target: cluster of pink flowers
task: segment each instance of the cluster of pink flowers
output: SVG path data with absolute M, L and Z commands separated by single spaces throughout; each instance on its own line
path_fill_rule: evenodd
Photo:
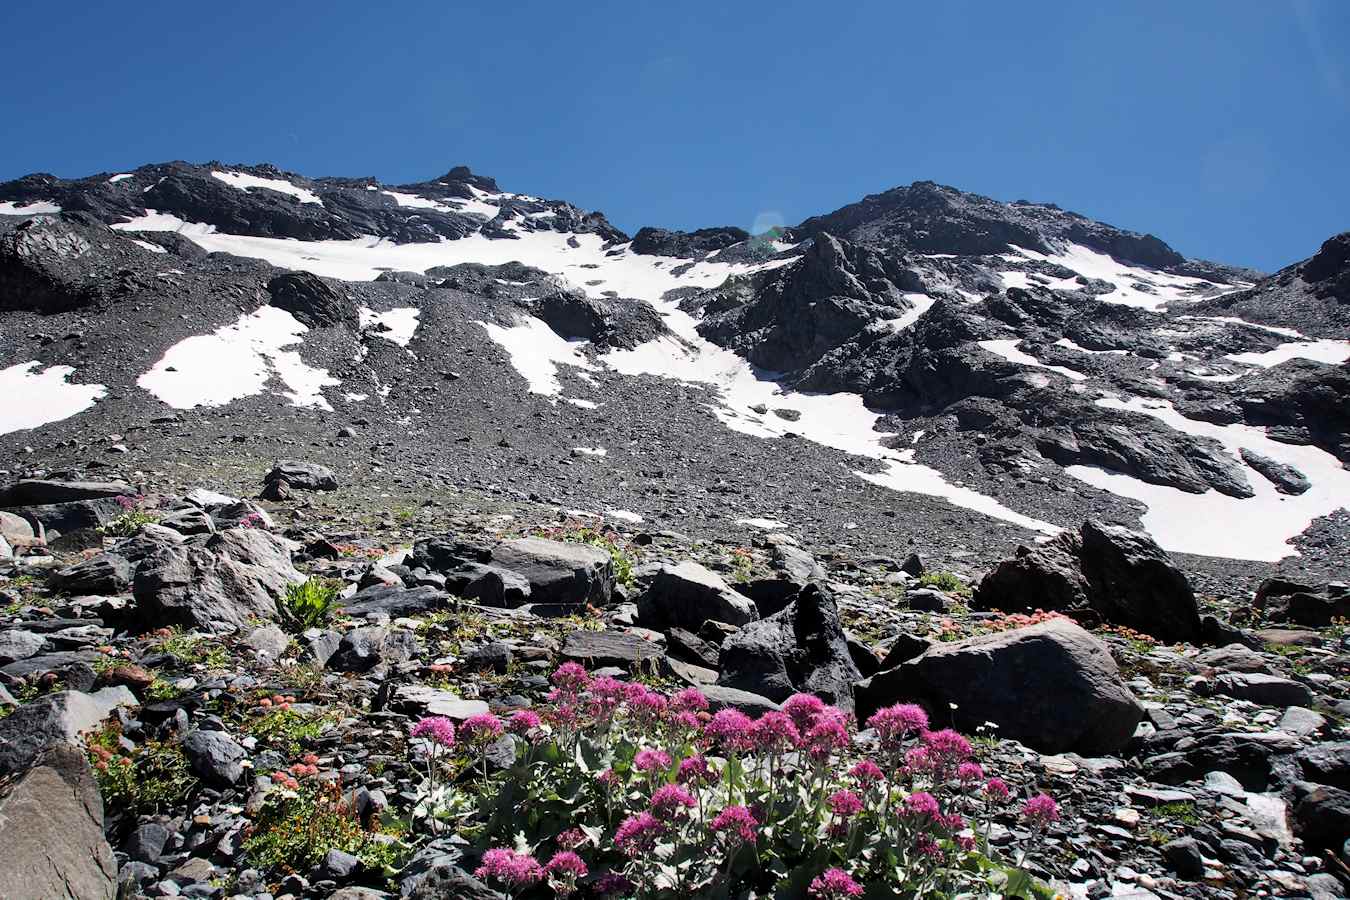
M 455 745 L 456 733 L 453 723 L 450 719 L 440 716 L 432 716 L 421 719 L 411 730 L 410 734 L 412 738 L 425 738 L 444 748 L 451 748 Z
M 1037 827 L 1044 828 L 1060 819 L 1059 804 L 1051 797 L 1043 792 L 1026 800 L 1022 809 L 1022 816 Z
M 713 819 L 710 827 L 713 832 L 747 845 L 753 845 L 757 842 L 759 823 L 749 809 L 742 805 L 731 805 L 721 810 Z
M 863 888 L 846 872 L 838 868 L 830 868 L 811 882 L 808 888 L 808 897 L 812 900 L 844 900 L 848 898 L 859 897 L 864 893 Z
M 513 889 L 527 886 L 541 880 L 544 876 L 544 869 L 533 856 L 505 848 L 495 848 L 484 852 L 481 864 L 474 872 L 475 877 L 482 879 L 495 879 Z
M 666 832 L 666 825 L 649 811 L 643 811 L 627 818 L 618 827 L 614 840 L 615 845 L 631 858 L 651 851 L 659 837 Z
M 504 732 L 504 725 L 496 715 L 489 713 L 479 713 L 465 719 L 460 726 L 459 733 L 467 742 L 476 744 L 489 743 L 501 737 Z

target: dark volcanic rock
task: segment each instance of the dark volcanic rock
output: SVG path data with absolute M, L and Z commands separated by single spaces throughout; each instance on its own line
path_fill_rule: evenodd
M 554 331 L 565 338 L 590 340 L 599 348 L 632 348 L 665 334 L 667 330 L 661 317 L 651 305 L 637 300 L 617 298 L 590 298 L 579 292 L 567 290 L 555 290 L 530 303 L 531 311 Z
M 32 768 L 6 786 L 0 787 L 0 861 L 0 897 L 110 899 L 117 894 L 117 867 L 112 850 L 104 836 L 104 809 L 96 780 L 82 749 L 62 744 L 45 753 Z
M 62 481 L 35 479 L 22 479 L 0 491 L 0 506 L 7 507 L 60 504 L 75 501 L 104 499 L 130 495 L 136 492 L 124 482 Z
M 633 237 L 631 244 L 632 252 L 639 254 L 697 259 L 749 239 L 749 233 L 737 227 L 728 226 L 719 228 L 707 228 L 689 232 L 675 231 L 651 227 L 641 227 Z
M 731 589 L 718 575 L 690 560 L 675 565 L 662 565 L 652 570 L 640 573 L 639 578 L 647 584 L 637 603 L 640 623 L 647 627 L 658 629 L 674 626 L 696 633 L 708 619 L 739 626 L 758 618 L 754 603 L 747 597 Z
M 204 781 L 217 787 L 228 787 L 234 784 L 242 777 L 247 753 L 241 745 L 225 732 L 209 730 L 194 730 L 183 740 L 182 748 L 194 773 Z
M 537 538 L 521 538 L 504 542 L 491 550 L 492 565 L 518 574 L 530 584 L 530 602 L 575 604 L 588 603 L 599 607 L 608 603 L 613 592 L 615 581 L 612 563 L 608 552 L 584 544 L 561 542 Z
M 131 562 L 116 553 L 103 553 L 81 563 L 61 569 L 53 577 L 53 586 L 67 594 L 88 595 L 121 593 L 130 587 L 132 574 Z
M 1042 752 L 1057 753 L 1071 750 L 1088 756 L 1115 752 L 1127 745 L 1144 710 L 1122 681 L 1107 646 L 1070 621 L 1058 619 L 1033 626 L 937 645 L 916 658 L 859 683 L 856 688 L 857 714 L 862 722 L 879 708 L 903 700 L 921 700 L 939 722 L 949 715 L 956 727 L 972 732 L 988 721 L 998 723 L 1000 737 L 1016 739 Z
M 1311 484 L 1304 474 L 1292 466 L 1281 463 L 1257 452 L 1244 447 L 1240 449 L 1240 455 L 1246 463 L 1275 485 L 1279 492 L 1292 495 L 1300 495 L 1308 490 Z
M 846 710 L 853 709 L 852 686 L 861 676 L 849 650 L 834 598 L 823 588 L 811 583 L 786 608 L 764 619 L 747 624 L 724 641 L 721 648 L 718 684 L 755 693 L 779 702 L 796 692 L 812 693 Z
M 313 463 L 290 460 L 282 460 L 275 463 L 264 479 L 265 485 L 284 481 L 290 488 L 305 490 L 325 491 L 336 490 L 338 486 L 338 478 L 329 468 Z
M 307 272 L 296 272 L 276 276 L 267 283 L 267 289 L 271 297 L 271 305 L 292 313 L 298 321 L 310 328 L 345 326 L 355 330 L 360 323 L 356 304 L 341 290 L 333 287 L 317 276 Z
M 345 613 L 355 619 L 376 614 L 387 615 L 391 618 L 419 614 L 443 608 L 450 604 L 450 598 L 446 593 L 429 586 L 424 586 L 408 589 L 400 585 L 389 585 L 377 584 L 364 589 L 339 604 Z

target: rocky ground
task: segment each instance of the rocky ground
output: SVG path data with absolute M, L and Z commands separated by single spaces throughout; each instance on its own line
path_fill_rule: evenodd
M 560 506 L 452 484 L 419 500 L 416 487 L 366 478 L 367 495 L 385 502 L 353 508 L 347 477 L 304 462 L 235 472 L 242 501 L 205 491 L 183 493 L 179 474 L 127 475 L 128 481 L 19 480 L 4 491 L 0 523 L 15 556 L 0 562 L 0 728 L 1 896 L 17 896 L 133 896 L 370 898 L 499 895 L 471 878 L 481 846 L 419 829 L 414 813 L 421 775 L 407 733 L 423 714 L 464 718 L 540 704 L 556 665 L 570 659 L 670 690 L 695 684 L 715 703 L 760 712 L 805 689 L 854 711 L 862 724 L 878 707 L 903 699 L 921 701 L 937 723 L 1001 737 L 979 742 L 980 763 L 1003 774 L 1020 797 L 1046 790 L 1062 805 L 1032 871 L 1078 897 L 1339 897 L 1350 883 L 1350 734 L 1346 734 L 1350 596 L 1345 584 L 1266 582 L 1254 596 L 1196 597 L 1186 571 L 1140 534 L 1095 524 L 959 576 L 920 556 L 818 539 L 809 550 L 782 533 L 751 538 L 681 532 L 675 517 L 647 527 L 571 515 Z M 289 776 L 342 785 L 347 819 L 311 830 L 308 855 L 296 856 L 265 800 Z M 341 585 L 340 615 L 306 624 L 287 615 L 286 587 L 308 577 Z M 995 848 L 1020 846 L 1029 837 L 1016 818 L 1004 818 L 990 834 Z M 46 522 L 50 544 L 35 535 L 30 522 Z M 35 809 L 56 828 L 32 830 Z

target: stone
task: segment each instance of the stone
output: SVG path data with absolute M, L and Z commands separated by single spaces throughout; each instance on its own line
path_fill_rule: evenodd
M 124 592 L 131 586 L 132 564 L 123 557 L 114 553 L 102 553 L 80 563 L 58 570 L 53 577 L 53 585 L 58 591 L 70 595 L 110 595 Z
M 0 506 L 13 507 L 57 504 L 77 501 L 115 498 L 121 496 L 134 496 L 137 492 L 126 483 L 118 481 L 103 482 L 93 481 L 64 481 L 37 479 L 21 479 L 0 491 Z
M 274 661 L 282 656 L 290 644 L 291 637 L 277 625 L 270 624 L 252 629 L 244 637 L 241 643 L 252 651 L 260 658 Z
M 720 650 L 719 685 L 752 692 L 780 703 L 795 692 L 813 693 L 849 712 L 853 708 L 852 685 L 861 675 L 850 654 L 840 620 L 837 604 L 829 592 L 814 583 L 807 586 L 785 609 L 766 618 L 746 624 L 741 630 L 727 638 Z
M 261 529 L 233 529 L 194 539 L 180 546 L 164 546 L 147 557 L 137 569 L 132 587 L 138 614 L 146 626 L 181 625 L 223 634 L 248 627 L 255 618 L 275 620 L 278 614 L 276 603 L 284 597 L 287 587 L 305 580 L 292 563 L 289 543 Z
M 485 645 L 474 648 L 463 655 L 465 666 L 476 669 L 490 670 L 500 675 L 507 674 L 513 658 L 511 646 L 501 641 L 494 641 Z
M 67 898 L 83 900 L 111 900 L 117 893 L 117 866 L 111 849 L 104 836 L 104 808 L 95 779 L 83 751 L 62 743 L 42 753 L 33 766 L 0 791 L 0 897 Z
M 171 835 L 168 828 L 156 822 L 149 822 L 139 826 L 128 838 L 122 849 L 131 859 L 145 863 L 157 863 Z
M 356 856 L 337 849 L 330 849 L 325 856 L 321 865 L 325 876 L 341 881 L 349 879 L 357 872 L 361 865 L 360 859 Z
M 5 511 L 0 511 L 0 536 L 10 545 L 15 548 L 29 546 L 37 540 L 33 525 L 26 519 L 16 514 Z
M 217 531 L 216 523 L 206 511 L 194 506 L 187 506 L 174 510 L 161 517 L 158 524 L 162 527 L 168 528 L 185 536 L 211 534 Z
M 1345 790 L 1350 790 L 1350 741 L 1318 743 L 1298 751 L 1297 760 L 1307 781 L 1333 786 Z
M 1317 786 L 1295 805 L 1293 812 L 1294 831 L 1309 850 L 1339 850 L 1350 833 L 1350 791 L 1328 786 Z
M 1289 495 L 1301 495 L 1311 487 L 1311 483 L 1305 475 L 1295 467 L 1280 462 L 1243 446 L 1239 451 L 1241 457 L 1247 464 L 1273 484 L 1278 492 Z
M 451 605 L 451 599 L 445 592 L 429 586 L 406 588 L 401 585 L 373 585 L 338 603 L 343 612 L 354 619 L 373 615 L 384 615 L 392 619 L 439 610 Z
M 30 631 L 18 630 L 0 631 L 0 666 L 7 665 L 13 662 L 30 658 L 39 653 L 47 643 L 46 638 Z
M 910 609 L 914 611 L 936 613 L 942 613 L 946 612 L 950 601 L 946 594 L 932 588 L 919 588 L 906 592 L 906 600 Z
M 46 750 L 60 743 L 76 743 L 84 732 L 95 729 L 120 706 L 133 707 L 138 705 L 136 698 L 126 687 L 111 687 L 91 693 L 68 690 L 45 695 L 20 706 L 7 716 L 0 719 L 0 777 L 27 768 Z
M 321 465 L 302 461 L 288 460 L 277 461 L 264 478 L 264 485 L 284 481 L 289 489 L 317 491 L 327 491 L 336 490 L 340 484 L 333 470 Z
M 685 561 L 675 565 L 663 564 L 642 573 L 641 580 L 646 581 L 646 588 L 637 600 L 639 622 L 646 627 L 660 629 L 674 626 L 698 633 L 704 622 L 710 620 L 736 625 L 743 625 L 759 618 L 753 600 L 733 590 L 715 573 L 692 561 Z
M 1208 649 L 1200 653 L 1195 659 L 1196 664 L 1200 666 L 1226 672 L 1249 673 L 1262 673 L 1269 674 L 1269 666 L 1265 657 L 1242 644 L 1231 644 L 1226 646 Z
M 193 731 L 183 740 L 182 747 L 192 771 L 206 783 L 216 787 L 225 788 L 234 785 L 242 777 L 247 753 L 243 747 L 228 734 L 222 731 L 197 729 Z
M 267 290 L 270 295 L 270 305 L 289 312 L 300 322 L 308 328 L 318 328 L 344 326 L 354 331 L 359 327 L 359 317 L 357 305 L 351 298 L 319 277 L 309 272 L 292 272 L 276 276 L 267 282 Z
M 667 651 L 672 656 L 703 667 L 717 670 L 719 663 L 719 648 L 710 644 L 695 634 L 682 628 L 673 627 L 666 630 Z
M 596 606 L 607 605 L 613 593 L 615 581 L 611 558 L 607 551 L 584 544 L 554 541 L 540 538 L 522 538 L 503 542 L 492 549 L 491 562 L 493 566 L 516 573 L 529 583 L 529 599 L 534 603 L 590 604 Z
M 561 652 L 562 657 L 580 662 L 590 668 L 616 666 L 631 670 L 639 667 L 645 662 L 664 657 L 664 651 L 660 646 L 637 634 L 620 631 L 572 631 L 566 637 Z
M 857 718 L 864 722 L 876 709 L 902 701 L 918 700 L 927 706 L 935 723 L 950 720 L 958 728 L 972 733 L 986 722 L 997 723 L 1000 737 L 1018 740 L 1045 754 L 1072 751 L 1088 756 L 1115 753 L 1128 743 L 1145 712 L 1124 683 L 1107 647 L 1072 621 L 1059 618 L 1035 625 L 933 646 L 921 655 L 856 685 Z
M 767 711 L 781 710 L 781 704 L 762 696 L 751 692 L 716 684 L 700 685 L 701 690 L 710 703 L 710 710 L 714 712 L 726 708 L 735 708 L 754 718 Z
M 440 715 L 460 722 L 474 715 L 490 711 L 487 703 L 479 700 L 466 700 L 451 691 L 434 688 L 423 685 L 406 684 L 397 687 L 390 700 L 390 704 L 393 708 L 416 715 Z
M 1298 706 L 1291 706 L 1286 709 L 1277 726 L 1278 730 L 1304 737 L 1313 735 L 1322 730 L 1327 724 L 1326 718 L 1313 710 Z
M 416 651 L 416 638 L 410 632 L 390 629 L 382 626 L 366 626 L 352 629 L 343 634 L 336 650 L 326 662 L 326 668 L 334 671 L 349 672 L 369 672 L 377 666 L 397 663 L 412 658 Z
M 1107 622 L 1124 625 L 1169 642 L 1195 640 L 1202 630 L 1194 593 L 1186 577 L 1147 534 L 1089 520 L 1076 532 L 1066 531 L 1040 546 L 1017 548 L 1014 558 L 1000 562 L 978 584 L 973 599 L 973 609 L 1027 612 L 1037 609 L 1067 611 L 1091 610 Z
M 1160 850 L 1169 868 L 1182 878 L 1189 881 L 1196 881 L 1204 877 L 1205 867 L 1203 856 L 1196 840 L 1190 837 L 1185 837 L 1165 843 Z
M 1227 673 L 1213 678 L 1211 683 L 1216 693 L 1268 706 L 1284 707 L 1309 705 L 1313 699 L 1313 693 L 1307 686 L 1287 678 L 1259 673 Z
M 1208 733 L 1185 737 L 1176 743 L 1173 751 L 1146 758 L 1142 769 L 1152 780 L 1166 784 L 1179 784 L 1202 777 L 1206 773 L 1220 769 L 1237 779 L 1247 791 L 1258 792 L 1267 791 L 1274 780 L 1279 759 L 1291 756 L 1300 748 L 1300 739 L 1278 731 L 1262 734 L 1235 732 Z

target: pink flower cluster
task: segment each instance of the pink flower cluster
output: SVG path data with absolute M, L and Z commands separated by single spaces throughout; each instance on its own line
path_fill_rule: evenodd
M 514 889 L 538 882 L 544 877 L 544 869 L 533 856 L 505 848 L 495 848 L 484 852 L 481 864 L 474 872 L 475 877 L 482 879 L 496 879 Z
M 450 719 L 440 716 L 432 716 L 421 719 L 412 729 L 410 733 L 412 738 L 425 738 L 442 747 L 449 748 L 454 747 L 456 736 L 454 725 Z
M 848 898 L 859 897 L 864 893 L 863 889 L 848 873 L 838 868 L 830 868 L 811 882 L 808 888 L 808 897 L 812 900 L 844 900 Z

